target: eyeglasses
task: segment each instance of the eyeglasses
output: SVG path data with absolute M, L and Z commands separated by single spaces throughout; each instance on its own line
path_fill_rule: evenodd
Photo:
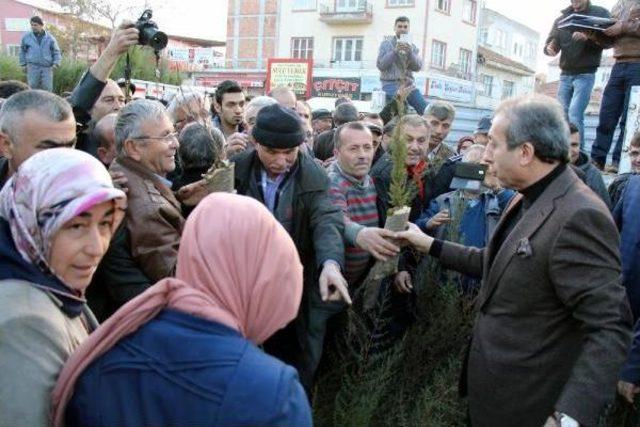
M 128 139 L 135 140 L 157 140 L 162 141 L 168 144 L 174 141 L 177 141 L 178 137 L 178 132 L 173 132 L 161 137 L 153 137 L 143 136 L 139 137 L 131 138 Z

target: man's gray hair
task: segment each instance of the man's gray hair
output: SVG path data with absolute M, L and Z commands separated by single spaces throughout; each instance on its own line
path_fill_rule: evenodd
M 463 156 L 462 161 L 472 163 L 479 163 L 482 159 L 486 146 L 479 144 L 473 144 L 466 150 Z
M 148 120 L 160 120 L 164 117 L 168 117 L 165 107 L 159 102 L 154 100 L 141 99 L 133 101 L 128 104 L 120 111 L 115 128 L 115 132 L 116 150 L 119 156 L 125 155 L 124 150 L 124 143 L 127 139 L 145 136 L 140 133 L 140 128 L 142 124 Z
M 341 148 L 343 141 L 341 136 L 343 132 L 348 129 L 359 131 L 363 131 L 367 133 L 371 134 L 370 128 L 363 123 L 358 121 L 353 121 L 355 122 L 350 122 L 342 125 L 336 128 L 334 135 L 333 142 L 334 148 L 339 150 Z
M 174 123 L 177 119 L 177 114 L 184 108 L 185 108 L 195 115 L 199 115 L 203 111 L 209 111 L 210 105 L 209 99 L 202 94 L 195 92 L 188 91 L 186 92 L 180 92 L 173 97 L 167 109 L 169 116 Z
M 269 96 L 257 96 L 250 101 L 246 106 L 244 112 L 245 116 L 249 115 L 250 112 L 256 111 L 256 112 L 267 106 L 272 105 L 278 103 L 275 99 Z
M 430 103 L 424 112 L 424 116 L 430 115 L 436 118 L 441 121 L 448 120 L 454 121 L 456 111 L 454 106 L 450 103 L 445 101 L 435 101 Z
M 7 134 L 12 141 L 16 142 L 19 129 L 30 124 L 24 122 L 24 116 L 27 111 L 31 111 L 36 113 L 53 122 L 62 122 L 67 120 L 74 115 L 70 104 L 62 98 L 50 92 L 41 90 L 26 90 L 14 94 L 7 99 L 2 105 L 0 112 L 0 131 Z
M 334 123 L 338 126 L 351 122 L 358 121 L 359 119 L 359 114 L 357 109 L 352 103 L 348 102 L 349 103 L 344 103 L 337 106 L 334 111 L 333 114 Z
M 550 163 L 557 161 L 567 163 L 569 159 L 569 126 L 566 120 L 562 106 L 558 101 L 550 97 L 542 95 L 527 95 L 518 98 L 507 100 L 501 103 L 496 111 L 496 116 L 501 115 L 507 119 L 508 123 L 505 135 L 508 148 L 513 149 L 527 142 L 533 145 L 536 157 L 545 162 Z
M 185 126 L 179 136 L 179 146 L 178 153 L 183 170 L 205 170 L 212 166 L 214 162 L 220 154 L 224 143 L 224 138 L 221 132 L 217 128 L 211 127 L 208 128 L 201 124 L 196 122 L 192 122 Z

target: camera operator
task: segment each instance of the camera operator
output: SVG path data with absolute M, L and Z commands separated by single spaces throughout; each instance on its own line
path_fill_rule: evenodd
M 113 81 L 109 77 L 119 58 L 130 47 L 139 43 L 139 33 L 133 22 L 128 21 L 122 23 L 113 33 L 109 43 L 95 63 L 89 68 L 73 91 L 70 100 L 78 126 L 78 139 L 76 147 L 97 157 L 97 147 L 90 147 L 88 135 L 90 131 L 90 123 L 94 123 L 102 117 L 112 112 L 116 112 L 124 106 L 123 100 L 125 96 L 119 86 Z

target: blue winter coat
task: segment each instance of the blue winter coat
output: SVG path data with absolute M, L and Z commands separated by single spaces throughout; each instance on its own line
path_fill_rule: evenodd
M 190 426 L 312 426 L 310 407 L 295 370 L 263 352 L 235 331 L 221 324 L 172 310 L 164 310 L 159 315 L 97 359 L 84 371 L 76 385 L 74 394 L 66 410 L 66 426 L 97 426 Z
M 54 65 L 59 65 L 61 58 L 60 50 L 56 39 L 48 32 L 45 33 L 40 42 L 33 32 L 28 32 L 22 37 L 19 61 L 21 66 L 34 65 L 46 67 L 50 67 Z
M 622 280 L 627 292 L 634 317 L 637 321 L 640 317 L 640 218 L 638 214 L 640 211 L 640 175 L 635 175 L 630 177 L 621 197 L 614 209 L 613 213 L 614 219 L 620 232 L 621 242 L 620 247 L 622 266 Z

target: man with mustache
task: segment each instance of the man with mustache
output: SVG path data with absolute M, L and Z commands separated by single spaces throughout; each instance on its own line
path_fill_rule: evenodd
M 444 143 L 451 130 L 451 126 L 455 116 L 455 109 L 452 104 L 444 101 L 437 101 L 430 104 L 425 111 L 424 116 L 431 129 L 431 136 L 429 142 L 429 150 L 428 157 L 430 170 L 437 172 L 444 163 L 450 158 L 457 154 Z
M 411 200 L 409 222 L 415 222 L 423 211 L 427 208 L 432 197 L 431 192 L 431 176 L 428 172 L 427 156 L 431 132 L 429 124 L 424 117 L 413 114 L 402 116 L 394 130 L 392 141 L 399 138 L 405 141 L 407 145 L 407 155 L 405 163 L 407 174 L 407 185 L 415 188 L 415 197 Z M 413 320 L 410 307 L 414 300 L 415 296 L 413 292 L 412 277 L 418 263 L 418 258 L 411 252 L 403 252 L 400 265 L 399 271 L 394 280 L 394 285 L 397 290 L 403 290 L 403 293 L 393 293 L 391 299 L 392 309 L 394 313 L 394 320 L 397 324 L 396 330 L 404 330 Z M 387 151 L 376 163 L 370 173 L 374 180 L 378 196 L 386 210 L 390 207 L 390 200 L 389 191 L 391 183 L 392 161 L 392 154 Z M 388 149 L 392 151 L 393 144 Z
M 331 203 L 342 211 L 345 223 L 345 276 L 351 289 L 358 286 L 366 276 L 372 264 L 372 257 L 379 260 L 384 260 L 399 253 L 399 247 L 385 239 L 391 237 L 395 234 L 383 228 L 386 217 L 386 209 L 377 196 L 375 185 L 369 175 L 375 151 L 372 134 L 367 125 L 361 122 L 350 122 L 336 129 L 334 155 L 336 160 L 327 170 L 331 185 L 329 191 Z

